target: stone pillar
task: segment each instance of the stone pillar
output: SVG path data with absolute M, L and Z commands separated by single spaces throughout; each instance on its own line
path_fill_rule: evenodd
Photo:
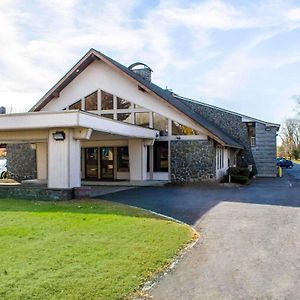
M 145 142 L 141 139 L 129 139 L 128 142 L 129 154 L 130 176 L 130 180 L 146 180 L 147 178 L 147 148 L 144 143 Z
M 73 129 L 61 129 L 57 130 L 49 130 L 48 147 L 48 188 L 68 188 L 79 187 L 81 186 L 80 165 L 80 141 L 73 138 L 74 134 Z M 64 140 L 55 140 L 52 135 L 57 132 L 62 132 L 66 135 Z
M 37 143 L 36 146 L 36 156 L 37 174 L 37 179 L 44 180 L 48 179 L 47 178 L 48 168 L 48 147 L 47 143 Z

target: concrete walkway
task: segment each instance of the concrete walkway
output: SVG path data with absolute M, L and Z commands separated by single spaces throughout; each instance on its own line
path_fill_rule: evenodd
M 174 271 L 163 278 L 150 292 L 154 299 L 300 299 L 300 184 L 297 178 L 300 168 L 297 164 L 294 169 L 284 171 L 284 178 L 266 179 L 260 179 L 249 186 L 238 188 L 228 188 L 213 186 L 192 186 L 153 188 L 139 188 L 103 196 L 106 199 L 143 207 L 177 218 L 195 226 L 200 233 L 200 241 L 177 266 Z

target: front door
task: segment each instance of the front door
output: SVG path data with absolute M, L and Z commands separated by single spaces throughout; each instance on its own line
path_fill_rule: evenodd
M 104 147 L 100 148 L 100 159 L 101 159 L 100 163 L 101 169 L 101 179 L 114 179 L 114 154 L 113 147 Z
M 86 174 L 85 174 L 87 179 L 98 179 L 98 148 L 86 148 L 85 151 L 85 157 L 86 165 L 85 170 Z

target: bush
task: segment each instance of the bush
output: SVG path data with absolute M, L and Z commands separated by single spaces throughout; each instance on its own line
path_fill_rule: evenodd
M 248 168 L 236 167 L 230 167 L 227 171 L 228 177 L 230 174 L 231 180 L 231 182 L 239 183 L 244 184 L 248 183 L 251 173 Z
M 236 167 L 230 167 L 227 172 L 229 176 L 230 175 L 239 175 L 244 176 L 248 178 L 250 177 L 250 172 L 248 168 Z
M 231 181 L 236 183 L 245 184 L 249 182 L 249 178 L 245 176 L 239 175 L 232 175 L 231 177 Z

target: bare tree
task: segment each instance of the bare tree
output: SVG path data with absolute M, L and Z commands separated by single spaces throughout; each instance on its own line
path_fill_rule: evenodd
M 286 120 L 281 129 L 280 136 L 282 141 L 282 145 L 285 153 L 291 160 L 292 156 L 296 156 L 294 151 L 298 151 L 300 147 L 300 119 L 298 118 L 291 118 Z

